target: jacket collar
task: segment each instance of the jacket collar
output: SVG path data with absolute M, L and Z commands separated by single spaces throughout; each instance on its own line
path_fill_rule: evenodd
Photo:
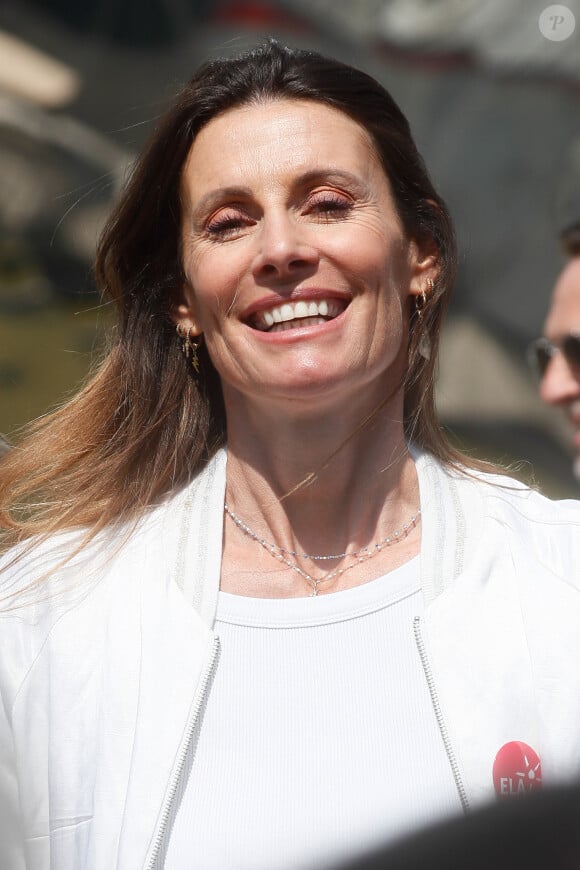
M 227 452 L 223 447 L 214 456 L 198 476 L 170 502 L 164 524 L 168 550 L 173 553 L 173 579 L 207 626 L 214 624 L 219 589 L 221 557 L 223 542 L 223 508 L 225 496 Z M 446 469 L 432 455 L 412 445 L 410 451 L 415 463 L 418 476 L 422 518 L 421 569 L 424 603 L 429 604 L 462 573 L 466 556 L 477 539 L 482 516 L 481 499 L 470 477 Z

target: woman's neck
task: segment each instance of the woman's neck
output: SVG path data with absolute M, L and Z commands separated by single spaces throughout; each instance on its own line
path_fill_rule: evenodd
M 404 439 L 401 402 L 393 399 L 373 415 L 368 409 L 360 409 L 356 417 L 351 413 L 295 418 L 261 414 L 245 419 L 237 413 L 235 427 L 228 426 L 227 502 L 237 515 L 260 536 L 288 549 L 311 553 L 336 553 L 360 548 L 385 537 L 408 520 L 418 510 L 419 500 L 416 473 Z

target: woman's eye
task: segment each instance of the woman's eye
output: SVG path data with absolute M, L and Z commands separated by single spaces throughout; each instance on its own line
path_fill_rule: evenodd
M 352 208 L 352 201 L 344 196 L 326 193 L 322 195 L 315 196 L 311 201 L 309 207 L 310 212 L 328 219 L 334 217 L 339 217 L 349 212 Z
M 210 219 L 206 225 L 206 230 L 209 236 L 221 238 L 235 235 L 240 232 L 248 221 L 238 212 L 223 212 Z

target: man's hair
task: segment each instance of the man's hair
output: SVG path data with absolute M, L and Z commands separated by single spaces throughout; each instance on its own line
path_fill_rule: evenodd
M 560 232 L 560 241 L 562 250 L 567 256 L 571 257 L 580 256 L 580 220 L 568 226 Z

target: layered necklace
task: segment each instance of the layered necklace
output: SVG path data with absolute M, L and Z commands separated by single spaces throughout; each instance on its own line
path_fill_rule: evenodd
M 311 596 L 318 596 L 320 584 L 328 582 L 378 554 L 384 549 L 405 539 L 420 520 L 421 511 L 420 509 L 404 524 L 379 542 L 353 551 L 330 555 L 312 554 L 307 554 L 284 548 L 266 540 L 257 534 L 225 503 L 224 508 L 226 514 L 243 533 L 261 546 L 273 557 L 297 573 L 308 582 L 312 589 Z M 315 578 L 290 559 L 299 559 L 315 561 L 335 561 L 346 558 L 354 560 L 349 564 L 333 570 L 319 578 Z

